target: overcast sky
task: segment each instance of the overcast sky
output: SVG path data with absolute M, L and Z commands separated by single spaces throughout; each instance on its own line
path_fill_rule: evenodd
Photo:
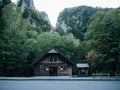
M 35 5 L 35 8 L 39 11 L 45 11 L 47 13 L 50 20 L 51 24 L 55 27 L 58 15 L 59 15 L 59 11 L 60 12 L 65 8 L 69 7 L 73 7 L 83 5 L 91 6 L 96 7 L 114 7 L 112 8 L 120 7 L 120 0 L 33 0 Z M 18 0 L 11 0 L 15 2 L 16 1 Z

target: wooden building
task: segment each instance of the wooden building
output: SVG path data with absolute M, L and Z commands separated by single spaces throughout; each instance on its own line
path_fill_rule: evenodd
M 54 48 L 52 49 L 51 49 L 44 54 L 44 55 L 39 58 L 38 58 L 31 64 L 34 65 L 35 69 L 34 67 L 34 75 L 37 76 L 65 76 L 72 75 L 72 70 L 73 62 L 62 54 L 62 53 Z
M 78 73 L 79 76 L 88 76 L 88 73 L 89 67 L 88 63 L 77 63 Z

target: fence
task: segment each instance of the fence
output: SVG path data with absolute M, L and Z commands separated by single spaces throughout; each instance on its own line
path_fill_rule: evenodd
M 111 76 L 110 73 L 93 73 L 92 76 L 109 76 L 107 77 Z M 115 76 L 119 76 L 120 78 L 120 73 L 115 73 Z

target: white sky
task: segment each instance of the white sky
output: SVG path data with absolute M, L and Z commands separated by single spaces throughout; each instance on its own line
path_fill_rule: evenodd
M 59 11 L 60 13 L 64 8 L 77 6 L 84 5 L 96 7 L 114 7 L 112 8 L 120 7 L 120 0 L 33 0 L 35 5 L 35 8 L 39 11 L 45 11 L 47 13 L 50 20 L 51 24 L 55 27 L 58 15 L 59 15 Z M 18 0 L 12 0 L 14 2 Z

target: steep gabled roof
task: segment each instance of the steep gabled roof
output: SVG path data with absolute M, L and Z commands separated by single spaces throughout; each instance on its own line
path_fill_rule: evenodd
M 75 63 L 68 58 L 62 53 L 58 50 L 54 48 L 53 48 L 49 50 L 40 57 L 35 59 L 31 65 L 34 65 L 38 62 L 48 54 L 51 53 L 55 53 L 53 54 L 57 53 L 63 57 L 66 61 L 67 62 L 71 64 L 71 65 L 75 65 L 73 64 Z

